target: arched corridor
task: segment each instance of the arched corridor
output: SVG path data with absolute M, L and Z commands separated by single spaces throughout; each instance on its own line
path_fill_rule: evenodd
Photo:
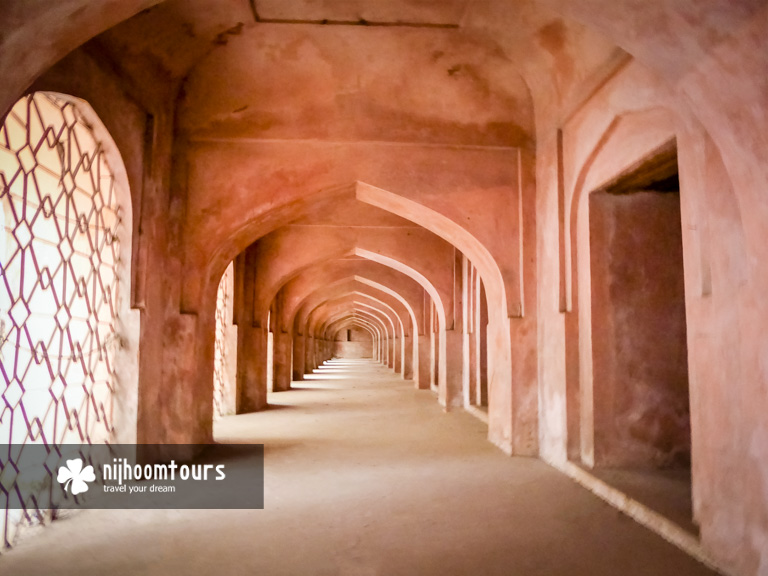
M 220 557 L 244 559 L 232 572 L 342 573 L 699 574 L 711 569 L 727 576 L 768 576 L 768 195 L 768 1 L 760 0 L 40 0 L 4 0 L 0 22 L 0 550 L 0 569 L 33 574 L 69 553 L 71 571 L 98 571 L 113 561 L 116 573 L 211 573 Z M 108 492 L 106 468 L 126 446 L 140 470 L 162 470 L 172 457 L 201 464 L 206 454 L 230 453 L 244 443 L 265 444 L 266 509 L 195 512 L 178 509 L 64 514 L 68 507 L 90 507 L 85 476 Z M 74 556 L 90 536 L 105 541 L 104 553 L 78 561 Z M 126 553 L 140 544 L 152 559 L 132 564 Z

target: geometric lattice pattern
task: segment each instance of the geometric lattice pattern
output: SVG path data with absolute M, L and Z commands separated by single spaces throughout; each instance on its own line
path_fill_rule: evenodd
M 86 444 L 108 442 L 112 434 L 113 358 L 119 339 L 115 333 L 120 243 L 116 235 L 121 216 L 113 177 L 100 146 L 74 104 L 49 94 L 37 93 L 19 100 L 0 129 L 0 217 L 3 223 L 0 244 L 0 444 L 45 444 L 55 461 L 56 447 L 62 444 Z M 0 454 L 0 499 L 7 498 L 16 491 L 14 455 Z M 40 514 L 32 500 L 25 511 L 6 511 L 0 522 L 0 535 L 8 546 L 16 522 Z
M 227 364 L 230 354 L 228 332 L 228 322 L 231 312 L 231 303 L 228 288 L 233 272 L 231 264 L 223 274 L 217 290 L 215 325 L 214 372 L 213 376 L 214 382 L 214 388 L 213 403 L 214 407 L 213 418 L 217 419 L 229 412 L 227 406 L 228 402 L 229 382 L 227 371 Z

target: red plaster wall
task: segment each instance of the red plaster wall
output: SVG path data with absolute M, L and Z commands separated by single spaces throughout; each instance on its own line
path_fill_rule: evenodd
M 688 382 L 685 303 L 679 193 L 642 192 L 619 194 L 594 193 L 589 198 L 592 289 L 592 314 L 595 439 L 595 464 L 606 466 L 666 466 L 690 464 L 690 418 Z

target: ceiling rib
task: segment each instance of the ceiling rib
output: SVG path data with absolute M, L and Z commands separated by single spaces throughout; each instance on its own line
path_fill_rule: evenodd
M 458 29 L 460 26 L 456 23 L 430 23 L 399 21 L 371 21 L 361 18 L 354 20 L 310 19 L 306 20 L 302 19 L 294 19 L 262 18 L 259 14 L 255 0 L 249 0 L 250 6 L 255 22 L 267 24 L 317 25 L 322 26 L 350 26 L 373 27 L 396 27 L 419 28 L 446 29 Z

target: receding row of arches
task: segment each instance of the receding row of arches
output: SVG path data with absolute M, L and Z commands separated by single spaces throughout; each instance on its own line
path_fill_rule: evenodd
M 350 186 L 336 186 L 303 197 L 303 206 L 278 205 L 252 223 L 251 235 L 208 251 L 207 272 L 181 288 L 180 301 L 196 311 L 189 336 L 201 354 L 192 359 L 189 378 L 198 391 L 186 401 L 200 417 L 193 428 L 186 424 L 179 437 L 211 441 L 215 418 L 265 409 L 268 391 L 284 391 L 341 350 L 338 334 L 353 330 L 369 339 L 366 353 L 421 389 L 433 391 L 444 409 L 467 408 L 489 424 L 489 439 L 510 454 L 536 454 L 538 447 L 538 410 L 531 406 L 525 380 L 536 346 L 520 327 L 533 316 L 510 285 L 525 283 L 518 276 L 510 280 L 487 248 L 445 210 L 358 181 Z M 137 358 L 125 352 L 138 349 L 140 335 L 126 296 L 131 284 L 124 244 L 132 245 L 130 210 L 126 209 L 124 166 L 113 142 L 87 103 L 58 94 L 37 92 L 20 100 L 4 123 L 4 247 L 5 309 L 3 347 L 6 390 L 2 433 L 10 444 L 130 441 L 141 434 L 141 419 L 158 413 L 140 405 Z M 571 456 L 592 466 L 600 435 L 594 427 L 605 415 L 584 402 L 586 392 L 598 406 L 595 389 L 577 390 L 569 414 Z M 13 523 L 41 508 L 32 504 L 17 511 L 6 505 L 5 536 L 10 543 Z M 255 234 L 260 234 L 229 262 L 225 259 Z M 687 426 L 687 397 L 678 415 Z M 653 157 L 676 151 L 665 143 Z M 648 445 L 669 440 L 663 430 Z M 567 303 L 569 286 L 583 284 L 562 282 Z M 691 446 L 673 446 L 685 456 Z M 528 366 L 513 362 L 527 357 Z M 520 150 L 509 155 L 520 160 Z
M 226 305 L 234 300 L 235 293 L 254 289 L 245 284 L 248 253 L 241 255 L 222 277 L 217 292 L 216 351 L 214 373 L 214 398 L 232 395 L 240 398 L 242 411 L 265 408 L 267 391 L 289 390 L 292 381 L 299 381 L 325 360 L 343 354 L 344 347 L 337 344 L 353 326 L 358 337 L 364 333 L 369 338 L 365 356 L 385 364 L 404 379 L 413 380 L 415 387 L 438 392 L 447 385 L 447 358 L 440 358 L 440 338 L 449 338 L 440 323 L 441 315 L 426 289 L 434 284 L 423 284 L 412 276 L 388 264 L 388 259 L 367 259 L 365 250 L 357 248 L 339 258 L 322 259 L 289 274 L 271 299 L 264 327 L 253 336 L 261 339 L 261 343 L 247 342 L 240 332 L 240 323 L 250 321 L 241 309 L 229 314 Z M 447 265 L 455 257 L 454 267 L 448 267 L 452 276 L 459 269 L 460 279 L 449 278 L 457 292 L 450 299 L 459 298 L 462 332 L 458 345 L 449 353 L 463 356 L 464 364 L 458 383 L 459 396 L 450 398 L 449 406 L 477 406 L 488 415 L 487 309 L 483 284 L 478 272 L 467 258 L 443 245 Z M 237 373 L 238 351 L 251 355 L 255 349 L 263 352 L 260 358 L 251 358 L 254 374 L 240 373 L 239 377 L 225 381 L 220 375 Z M 238 347 L 226 346 L 232 330 L 238 333 Z M 231 283 L 231 273 L 241 270 L 245 278 Z M 288 235 L 298 233 L 294 230 L 281 232 L 282 240 Z M 270 250 L 270 255 L 277 260 L 284 259 Z M 456 392 L 445 390 L 442 397 Z M 284 244 L 284 249 L 291 250 L 293 246 Z M 422 232 L 421 245 L 427 236 Z M 418 229 L 408 226 L 412 234 Z M 441 367 L 445 377 L 440 379 Z
M 694 40 L 673 47 L 626 33 L 631 19 L 596 16 L 576 2 L 560 15 L 560 2 L 471 3 L 472 17 L 446 26 L 337 26 L 334 20 L 265 23 L 237 1 L 212 13 L 204 0 L 194 6 L 170 0 L 142 12 L 128 0 L 113 15 L 85 9 L 70 16 L 89 25 L 76 32 L 62 23 L 49 47 L 29 51 L 29 67 L 8 62 L 30 29 L 2 35 L 0 161 L 0 265 L 0 350 L 4 388 L 0 408 L 0 442 L 51 446 L 71 442 L 133 442 L 150 445 L 211 443 L 216 418 L 264 409 L 268 391 L 286 391 L 325 360 L 339 354 L 369 355 L 449 409 L 466 408 L 488 423 L 488 439 L 507 454 L 537 456 L 575 475 L 604 466 L 692 466 L 690 527 L 701 527 L 701 547 L 730 562 L 730 549 L 748 550 L 733 563 L 749 567 L 764 563 L 764 439 L 765 221 L 762 109 L 752 85 L 759 72 L 760 7 L 729 15 L 736 58 L 708 56 L 729 26 L 708 28 L 698 9 L 645 7 L 663 20 L 674 13 Z M 1 533 L 9 545 L 20 519 L 46 518 L 45 507 L 33 499 L 11 508 L 19 482 L 0 473 L 0 496 L 6 503 Z M 580 21 L 611 31 L 616 45 Z M 731 61 L 743 62 L 744 74 L 725 70 Z M 743 490 L 729 488 L 733 476 L 746 478 Z M 666 48 L 681 58 L 655 58 Z
M 512 379 L 510 319 L 506 312 L 508 292 L 499 267 L 487 249 L 464 228 L 437 210 L 359 181 L 352 186 L 335 187 L 304 198 L 305 208 L 285 217 L 280 206 L 263 219 L 271 222 L 271 230 L 250 244 L 229 265 L 221 254 L 208 267 L 217 271 L 230 265 L 234 279 L 228 295 L 222 292 L 228 272 L 217 279 L 215 272 L 200 293 L 190 285 L 187 304 L 192 307 L 192 294 L 205 294 L 205 306 L 234 302 L 231 325 L 237 333 L 237 348 L 225 363 L 219 353 L 226 330 L 209 322 L 198 329 L 221 336 L 213 348 L 213 364 L 208 351 L 200 355 L 198 375 L 212 373 L 234 373 L 235 412 L 263 409 L 268 389 L 284 390 L 332 354 L 332 344 L 338 324 L 353 321 L 369 329 L 377 343 L 376 356 L 405 378 L 412 378 L 417 387 L 436 390 L 440 403 L 447 408 L 475 405 L 484 407 L 494 441 L 510 453 L 536 452 L 535 412 L 520 411 L 521 434 L 514 449 L 512 414 L 506 409 L 493 413 L 495 393 L 500 407 L 511 402 Z M 211 389 L 210 376 L 199 383 L 200 389 Z M 489 320 L 490 306 L 502 312 Z

